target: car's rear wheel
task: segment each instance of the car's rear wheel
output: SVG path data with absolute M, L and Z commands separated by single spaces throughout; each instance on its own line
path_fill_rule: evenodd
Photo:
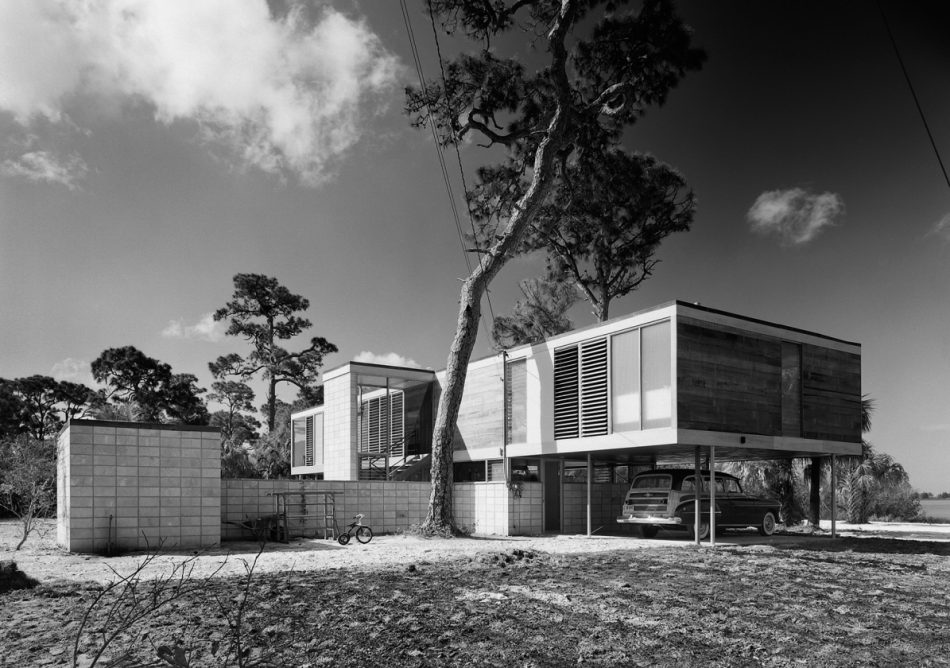
M 649 525 L 640 525 L 640 533 L 641 537 L 649 539 L 650 538 L 654 538 L 657 534 L 659 529 L 657 526 Z
M 761 521 L 758 527 L 758 532 L 764 536 L 770 536 L 774 533 L 776 526 L 776 522 L 775 515 L 771 512 L 766 512 Z
M 706 539 L 709 535 L 709 524 L 705 522 L 701 522 L 699 528 L 699 539 L 701 540 Z M 690 537 L 694 539 L 696 538 L 695 525 L 690 523 L 688 530 Z

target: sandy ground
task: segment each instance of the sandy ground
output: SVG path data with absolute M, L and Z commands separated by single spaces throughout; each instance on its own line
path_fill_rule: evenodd
M 453 559 L 475 559 L 484 554 L 493 554 L 517 549 L 548 554 L 584 554 L 675 545 L 690 546 L 692 542 L 681 532 L 661 532 L 657 539 L 647 540 L 627 536 L 575 535 L 506 538 L 492 536 L 430 540 L 404 535 L 380 535 L 364 546 L 354 541 L 344 547 L 330 540 L 312 539 L 295 540 L 288 544 L 267 543 L 261 553 L 259 544 L 251 542 L 226 542 L 219 547 L 196 554 L 189 551 L 164 553 L 153 561 L 146 575 L 166 573 L 175 564 L 194 559 L 194 576 L 244 574 L 246 565 L 257 559 L 255 570 L 259 572 L 346 570 L 372 570 L 382 568 L 400 568 Z M 106 582 L 130 573 L 139 566 L 145 554 L 137 553 L 108 558 L 99 556 L 67 553 L 56 546 L 54 521 L 43 521 L 39 534 L 33 534 L 19 552 L 14 552 L 20 528 L 14 521 L 0 521 L 0 560 L 14 559 L 22 571 L 41 582 L 50 583 L 58 580 Z M 876 523 L 857 525 L 838 523 L 836 529 L 839 536 L 950 542 L 950 524 Z M 802 541 L 804 536 L 816 533 L 805 529 L 794 529 L 765 539 L 753 531 L 730 533 L 715 539 L 719 545 L 777 545 Z M 813 540 L 830 540 L 830 522 L 824 522 Z

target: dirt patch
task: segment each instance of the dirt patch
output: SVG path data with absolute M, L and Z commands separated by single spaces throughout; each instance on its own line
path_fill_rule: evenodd
M 903 552 L 907 545 L 876 552 L 872 543 L 801 537 L 757 540 L 739 535 L 716 549 L 698 548 L 678 537 L 654 541 L 614 538 L 419 541 L 382 535 L 368 545 L 333 550 L 301 544 L 261 555 L 268 563 L 248 584 L 239 561 L 230 574 L 209 579 L 117 639 L 114 650 L 128 650 L 130 660 L 157 665 L 159 655 L 179 661 L 179 665 L 216 666 L 234 662 L 233 612 L 243 603 L 242 651 L 258 662 L 276 665 L 441 665 L 768 665 L 950 665 L 950 559 L 945 552 Z M 0 628 L 6 665 L 67 665 L 77 624 L 103 585 L 58 577 L 34 589 L 4 594 Z M 61 555 L 85 564 L 117 561 Z M 87 637 L 81 647 L 88 657 L 95 638 Z M 105 619 L 94 614 L 92 628 L 105 627 Z

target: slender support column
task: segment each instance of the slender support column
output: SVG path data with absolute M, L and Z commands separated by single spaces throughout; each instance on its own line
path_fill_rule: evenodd
M 710 462 L 710 516 L 709 520 L 710 546 L 715 548 L 716 522 L 715 512 L 716 508 L 716 495 L 715 472 L 715 446 L 710 446 L 710 454 L 709 458 Z
M 699 530 L 701 517 L 701 498 L 700 500 L 702 486 L 701 467 L 700 447 L 696 445 L 694 453 L 695 458 L 694 465 L 694 490 L 695 494 L 694 505 L 694 539 L 696 546 L 700 545 L 700 535 Z
M 593 474 L 591 453 L 587 453 L 587 504 L 586 509 L 587 531 L 587 535 L 589 538 L 592 534 L 592 509 L 591 505 L 592 489 L 592 480 Z
M 386 440 L 385 463 L 385 479 L 390 481 L 390 454 L 392 442 L 391 440 L 392 432 L 392 419 L 389 377 L 387 375 L 386 380 L 386 404 L 385 408 L 387 417 L 387 432 L 385 435 Z
M 831 532 L 832 538 L 837 538 L 836 527 L 837 514 L 836 491 L 836 456 L 832 453 L 830 462 L 831 506 Z

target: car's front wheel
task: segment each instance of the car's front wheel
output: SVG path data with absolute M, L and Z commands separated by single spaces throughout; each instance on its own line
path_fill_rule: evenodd
M 764 536 L 770 536 L 774 533 L 776 526 L 776 520 L 775 515 L 771 512 L 766 512 L 761 521 L 758 527 L 758 532 Z

